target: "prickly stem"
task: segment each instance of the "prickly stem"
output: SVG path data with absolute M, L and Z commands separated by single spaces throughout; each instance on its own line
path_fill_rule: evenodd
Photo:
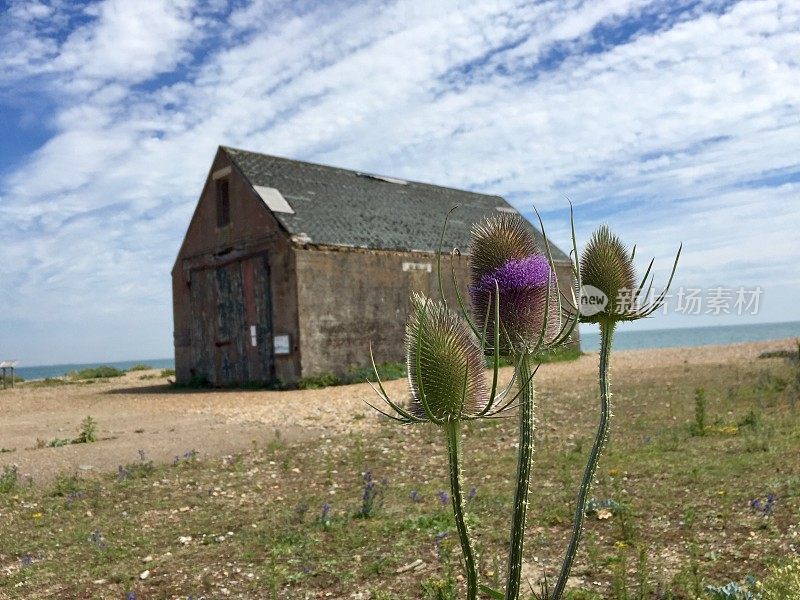
M 609 364 L 615 321 L 600 321 L 600 334 L 601 339 L 599 371 L 600 401 L 600 420 L 595 440 L 591 450 L 588 461 L 577 497 L 575 517 L 572 535 L 551 599 L 560 600 L 564 591 L 577 551 L 581 536 L 587 500 L 601 454 L 607 440 L 611 415 L 611 403 L 609 385 Z
M 469 537 L 469 533 L 465 518 L 461 475 L 460 450 L 460 421 L 452 420 L 444 424 L 447 436 L 450 470 L 451 495 L 456 524 L 464 559 L 467 582 L 467 600 L 476 600 L 478 587 L 476 561 Z
M 532 358 L 527 353 L 519 362 L 519 374 L 518 381 L 524 386 L 522 390 L 519 410 L 520 420 L 520 429 L 517 474 L 517 483 L 514 501 L 506 591 L 505 600 L 518 600 L 520 591 L 520 585 L 523 556 L 524 535 L 534 444 L 534 384 L 531 375 L 531 366 Z

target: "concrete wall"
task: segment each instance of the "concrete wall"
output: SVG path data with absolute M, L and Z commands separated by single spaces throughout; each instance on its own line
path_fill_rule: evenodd
M 227 382 L 216 380 L 209 365 L 221 360 L 216 349 L 229 341 L 219 339 L 222 328 L 219 313 L 235 309 L 236 305 L 227 304 L 228 300 L 216 298 L 216 293 L 198 299 L 196 289 L 194 303 L 192 299 L 192 280 L 197 285 L 205 279 L 212 280 L 206 275 L 222 266 L 240 263 L 244 267 L 243 286 L 248 285 L 247 269 L 251 270 L 250 277 L 257 282 L 263 273 L 252 273 L 255 263 L 249 264 L 258 256 L 260 266 L 266 263 L 259 258 L 266 255 L 269 272 L 268 280 L 271 293 L 271 335 L 289 335 L 293 343 L 290 354 L 273 356 L 274 377 L 286 381 L 294 381 L 299 375 L 298 328 L 294 254 L 288 237 L 246 180 L 233 168 L 228 176 L 231 219 L 227 226 L 217 228 L 216 199 L 216 185 L 210 174 L 231 166 L 226 155 L 220 151 L 215 158 L 172 272 L 176 378 L 179 383 L 187 382 L 194 376 L 205 377 L 219 385 Z M 228 349 L 232 356 L 249 352 L 249 343 Z M 202 331 L 192 325 L 197 321 L 198 302 L 205 326 Z M 243 316 L 248 323 L 255 317 Z M 231 302 L 240 302 L 238 298 L 230 298 Z M 242 290 L 234 286 L 240 296 Z M 272 339 L 269 343 L 271 353 Z
M 304 377 L 325 372 L 344 373 L 349 367 L 368 365 L 370 341 L 377 362 L 405 360 L 404 329 L 408 313 L 410 292 L 418 290 L 438 299 L 435 256 L 429 254 L 332 248 L 328 249 L 298 248 L 296 253 L 302 373 Z M 455 259 L 457 276 L 465 302 L 469 302 L 467 291 L 469 276 L 467 257 L 460 257 Z M 458 308 L 450 273 L 450 258 L 444 257 L 443 264 L 445 294 L 451 307 Z M 571 286 L 571 274 L 568 266 L 558 266 L 559 285 Z

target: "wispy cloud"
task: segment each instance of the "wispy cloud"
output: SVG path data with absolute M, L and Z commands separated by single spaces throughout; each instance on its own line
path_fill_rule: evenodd
M 0 207 L 5 236 L 0 252 L 1 303 L 9 323 L 0 341 L 31 362 L 171 353 L 171 294 L 168 274 L 215 148 L 222 143 L 270 153 L 505 195 L 526 212 L 534 201 L 551 219 L 554 238 L 566 246 L 565 196 L 576 204 L 580 237 L 585 238 L 598 220 L 605 220 L 666 267 L 679 239 L 687 244 L 679 277 L 686 283 L 761 285 L 800 295 L 796 233 L 800 227 L 800 65 L 794 57 L 800 44 L 800 11 L 794 3 L 771 1 L 683 3 L 628 0 L 573 2 L 360 2 L 300 3 L 265 0 L 214 3 L 187 1 L 53 2 L 12 2 L 0 21 L 0 101 L 9 143 L 0 145 L 3 162 Z M 764 318 L 800 319 L 796 308 L 778 303 Z M 92 333 L 81 355 L 51 337 L 76 338 Z

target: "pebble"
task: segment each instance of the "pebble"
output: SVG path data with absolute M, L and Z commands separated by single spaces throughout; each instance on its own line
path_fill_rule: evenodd
M 142 580 L 144 580 L 148 578 L 150 574 L 150 570 L 146 570 L 141 573 L 140 572 L 139 578 Z

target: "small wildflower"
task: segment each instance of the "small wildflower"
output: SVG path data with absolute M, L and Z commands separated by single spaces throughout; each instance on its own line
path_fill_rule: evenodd
M 416 490 L 412 490 L 410 493 L 410 498 L 412 502 L 417 503 L 421 501 L 422 497 L 420 493 Z
M 613 468 L 609 470 L 609 475 L 614 478 L 619 477 L 620 473 L 621 473 L 620 469 L 616 468 Z
M 449 501 L 449 495 L 446 491 L 440 490 L 437 494 L 437 496 L 439 500 L 442 505 L 446 505 Z
M 22 568 L 30 567 L 33 563 L 33 556 L 27 553 L 20 557 L 20 563 Z
M 107 545 L 106 541 L 102 533 L 98 530 L 94 530 L 89 534 L 88 540 L 98 548 L 101 549 L 106 549 Z
M 32 518 L 36 520 L 40 519 L 43 517 L 43 513 L 39 512 L 37 512 L 32 514 Z
M 470 488 L 469 493 L 468 491 L 467 499 L 471 501 L 472 500 L 477 496 L 477 487 L 473 484 Z
M 764 502 L 759 498 L 752 499 L 750 503 L 751 509 L 755 512 L 761 513 L 765 516 L 769 516 L 773 514 L 774 510 L 774 506 L 777 499 L 774 494 L 770 493 L 767 496 Z
M 439 532 L 435 537 L 434 542 L 437 556 L 440 561 L 442 558 L 442 543 L 447 536 L 448 538 L 448 532 Z
M 320 517 L 320 522 L 327 527 L 330 523 L 330 516 L 331 504 L 326 501 L 322 506 L 322 511 Z
M 130 471 L 126 468 L 119 464 L 118 468 L 117 481 L 121 482 L 125 480 L 130 479 L 131 475 Z
M 362 496 L 362 504 L 357 516 L 364 518 L 371 517 L 375 509 L 383 507 L 383 491 L 389 481 L 383 477 L 379 485 L 374 481 L 371 471 L 366 471 L 363 475 L 364 486 Z

